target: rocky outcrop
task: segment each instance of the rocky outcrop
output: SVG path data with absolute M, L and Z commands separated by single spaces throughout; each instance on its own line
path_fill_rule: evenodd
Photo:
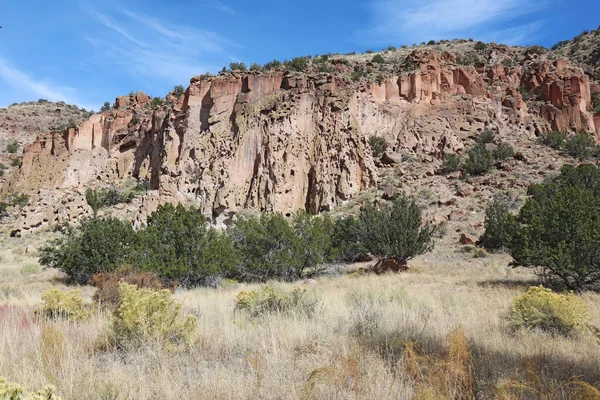
M 332 62 L 335 72 L 305 74 L 279 70 L 263 73 L 240 73 L 192 78 L 184 96 L 167 95 L 168 104 L 159 106 L 142 92 L 118 98 L 112 110 L 93 116 L 76 128 L 44 136 L 26 148 L 21 168 L 10 176 L 1 192 L 23 192 L 36 196 L 47 196 L 48 190 L 82 197 L 86 187 L 130 177 L 149 182 L 152 191 L 141 200 L 138 222 L 161 203 L 178 202 L 195 205 L 216 224 L 227 223 L 241 209 L 281 212 L 288 215 L 300 209 L 315 213 L 335 208 L 377 183 L 377 175 L 368 141 L 369 136 L 377 135 L 386 139 L 389 153 L 410 152 L 424 161 L 463 150 L 463 140 L 485 129 L 500 131 L 518 130 L 533 135 L 556 129 L 584 130 L 598 134 L 599 120 L 588 111 L 590 100 L 590 81 L 579 69 L 561 61 L 549 62 L 529 60 L 522 66 L 506 68 L 500 64 L 477 66 L 457 65 L 454 56 L 445 53 L 441 58 L 434 50 L 412 52 L 407 59 L 408 69 L 383 73 L 378 80 L 356 80 L 348 77 L 348 63 Z M 32 214 L 51 224 L 63 200 L 57 195 L 56 200 L 38 204 Z M 540 99 L 526 103 L 522 97 L 522 86 Z M 66 212 L 76 218 L 87 213 L 84 209 Z M 362 63 L 360 68 L 374 69 L 373 63 Z M 24 232 L 26 223 L 17 222 L 18 229 Z M 29 218 L 26 211 L 20 220 Z

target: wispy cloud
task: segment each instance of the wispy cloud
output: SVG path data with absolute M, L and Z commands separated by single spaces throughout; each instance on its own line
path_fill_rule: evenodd
M 77 103 L 75 96 L 75 89 L 69 87 L 57 85 L 48 81 L 33 77 L 25 72 L 12 65 L 5 59 L 0 56 L 0 78 L 15 90 L 36 98 L 44 98 L 53 101 L 64 101 L 73 104 Z
M 376 0 L 369 6 L 372 13 L 372 24 L 370 28 L 360 33 L 368 41 L 378 41 L 391 40 L 408 44 L 432 39 L 436 40 L 463 37 L 474 37 L 478 38 L 499 36 L 503 33 L 509 33 L 513 40 L 530 40 L 531 36 L 520 35 L 519 31 L 531 33 L 532 28 L 540 27 L 541 21 L 531 21 L 523 22 L 523 17 L 548 6 L 549 0 L 449 0 Z
M 216 33 L 181 25 L 170 24 L 157 18 L 129 10 L 124 9 L 109 15 L 93 10 L 88 13 L 106 28 L 84 37 L 99 51 L 103 51 L 112 63 L 136 76 L 143 76 L 176 82 L 184 82 L 195 75 L 220 68 L 210 60 L 226 58 L 233 59 L 229 54 L 229 48 L 235 48 L 236 44 L 222 37 Z
M 235 9 L 228 5 L 219 1 L 211 1 L 210 4 L 217 10 L 225 13 L 231 15 L 239 15 L 239 12 Z

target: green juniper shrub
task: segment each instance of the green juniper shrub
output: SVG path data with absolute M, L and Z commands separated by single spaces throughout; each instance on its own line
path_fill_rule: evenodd
M 523 100 L 524 101 L 526 102 L 530 100 L 531 98 L 531 94 L 529 90 L 525 87 L 524 86 L 520 86 L 519 89 L 519 93 L 520 93 Z
M 106 112 L 110 110 L 111 108 L 111 106 L 109 102 L 104 102 L 103 106 L 100 108 L 100 112 Z
M 433 237 L 438 226 L 427 223 L 422 225 L 422 211 L 415 201 L 400 195 L 390 203 L 382 204 L 377 208 L 369 203 L 361 212 L 358 220 L 359 230 L 359 240 L 369 252 L 381 260 L 392 259 L 401 265 L 406 265 L 407 261 L 418 255 L 430 251 L 433 247 Z
M 151 102 L 151 105 L 155 107 L 159 107 L 163 105 L 164 103 L 163 99 L 159 97 L 154 97 Z
M 592 108 L 595 113 L 600 113 L 600 93 L 595 93 L 592 99 Z M 600 68 L 597 73 L 597 79 L 600 80 Z
M 373 136 L 369 138 L 369 144 L 373 154 L 376 157 L 380 157 L 384 154 L 387 149 L 388 145 L 387 141 L 383 138 L 381 137 Z
M 74 283 L 87 284 L 92 276 L 98 272 L 113 271 L 126 262 L 132 248 L 135 244 L 135 232 L 129 223 L 113 218 L 96 218 L 82 221 L 80 228 L 67 227 L 66 234 L 40 249 L 40 264 L 46 267 L 59 269 L 67 274 Z
M 492 168 L 494 161 L 493 155 L 486 147 L 483 143 L 478 143 L 468 152 L 466 160 L 463 168 L 465 173 L 473 176 L 478 175 L 482 175 L 486 173 Z
M 336 259 L 337 255 L 332 243 L 332 238 L 334 230 L 334 223 L 329 215 L 319 216 L 313 216 L 304 211 L 299 211 L 293 216 L 292 225 L 297 237 L 297 241 L 303 244 L 299 249 L 298 254 L 300 265 L 303 271 L 307 271 L 318 272 L 318 268 L 324 264 Z
M 6 150 L 7 152 L 12 154 L 17 153 L 19 147 L 19 143 L 16 141 L 12 141 L 6 146 Z
M 243 62 L 233 62 L 229 64 L 229 70 L 232 71 L 238 70 L 242 72 L 245 72 L 247 69 L 247 67 L 245 63 Z
M 480 51 L 484 50 L 488 47 L 487 46 L 484 42 L 480 41 L 479 41 L 475 44 L 474 48 L 475 50 Z
M 263 66 L 264 70 L 268 71 L 274 69 L 276 69 L 282 66 L 282 64 L 281 62 L 277 60 L 272 60 L 274 61 L 268 62 Z
M 17 207 L 22 208 L 26 206 L 29 202 L 30 198 L 29 199 L 29 195 L 22 193 L 21 194 L 17 194 L 12 196 L 11 199 L 11 205 Z
M 559 131 L 553 131 L 542 137 L 542 143 L 556 150 L 561 150 L 564 146 L 568 136 L 564 133 Z
M 187 209 L 182 205 L 165 204 L 160 206 L 157 210 L 148 217 L 147 227 L 137 232 L 138 242 L 131 256 L 132 261 L 140 271 L 154 272 L 165 278 L 178 281 L 185 286 L 208 284 L 234 266 L 236 261 L 230 238 L 214 229 L 208 229 L 205 216 L 198 210 L 192 207 Z
M 21 159 L 17 158 L 16 158 L 11 161 L 11 166 L 15 167 L 19 167 L 23 164 L 22 163 Z
M 301 72 L 305 71 L 308 66 L 309 61 L 308 61 L 307 57 L 296 57 L 292 59 L 292 60 L 285 63 L 287 69 L 294 71 Z
M 260 71 L 262 70 L 262 66 L 259 64 L 254 62 L 254 63 L 251 64 L 249 70 L 252 71 Z
M 541 278 L 551 283 L 570 290 L 600 289 L 600 172 L 596 166 L 589 164 L 583 164 L 577 167 L 566 165 L 561 169 L 561 175 L 551 181 L 541 184 L 533 184 L 528 191 L 529 197 L 517 216 L 518 225 L 510 247 L 510 252 L 514 260 L 514 265 L 534 267 Z
M 332 237 L 332 246 L 336 249 L 339 260 L 347 262 L 354 262 L 358 260 L 361 255 L 368 253 L 368 251 L 360 241 L 360 227 L 357 219 L 352 216 L 349 216 L 345 218 L 339 218 L 335 220 Z
M 7 210 L 9 206 L 9 204 L 5 202 L 0 202 L 0 220 L 8 215 Z
M 487 208 L 485 214 L 485 231 L 480 240 L 483 246 L 488 249 L 508 249 L 515 235 L 517 224 L 515 217 L 510 213 L 507 205 L 498 199 L 494 199 Z
M 450 173 L 458 171 L 461 169 L 462 160 L 460 156 L 456 154 L 453 153 L 449 153 L 444 155 L 443 161 L 442 170 L 445 173 Z
M 184 95 L 185 91 L 185 89 L 182 85 L 181 85 L 174 86 L 173 91 L 173 92 L 177 98 L 179 98 Z
M 485 130 L 478 136 L 477 141 L 479 143 L 485 144 L 492 143 L 495 141 L 496 136 L 495 132 L 494 132 L 490 130 Z
M 504 161 L 515 156 L 515 152 L 513 148 L 510 144 L 501 141 L 494 150 L 493 152 L 493 156 L 496 160 L 503 161 Z
M 282 214 L 261 214 L 260 217 L 252 217 L 242 218 L 234 225 L 228 228 L 228 234 L 232 239 L 235 250 L 240 256 L 239 264 L 228 277 L 244 281 L 266 281 L 270 279 L 293 280 L 301 277 L 304 266 L 298 255 L 302 250 L 303 244 L 299 240 L 290 222 Z
M 373 55 L 372 62 L 376 63 L 381 64 L 385 63 L 385 59 L 379 54 Z
M 585 133 L 579 133 L 574 135 L 566 142 L 565 147 L 566 152 L 573 157 L 580 160 L 584 160 L 588 158 L 593 152 L 596 146 L 595 142 L 592 136 Z
M 99 209 L 116 205 L 117 204 L 127 203 L 127 204 L 131 203 L 135 194 L 133 191 L 126 193 L 113 187 L 113 188 L 93 190 L 89 187 L 86 191 L 86 201 L 96 215 Z

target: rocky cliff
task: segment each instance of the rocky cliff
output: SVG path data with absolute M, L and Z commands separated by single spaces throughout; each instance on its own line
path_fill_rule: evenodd
M 77 127 L 44 135 L 25 149 L 22 166 L 12 174 L 1 189 L 3 193 L 28 193 L 35 199 L 22 212 L 13 233 L 19 234 L 63 220 L 73 220 L 90 212 L 83 198 L 85 188 L 129 178 L 150 182 L 151 191 L 136 204 L 139 221 L 163 202 L 182 202 L 196 205 L 215 223 L 222 223 L 243 209 L 289 213 L 302 209 L 315 213 L 339 207 L 365 189 L 377 185 L 377 170 L 367 139 L 372 136 L 385 137 L 391 153 L 410 153 L 425 162 L 433 162 L 448 152 L 462 152 L 463 141 L 486 128 L 507 134 L 519 132 L 533 138 L 553 130 L 582 131 L 600 137 L 600 116 L 591 110 L 592 98 L 599 90 L 597 84 L 568 59 L 551 59 L 525 48 L 489 45 L 485 51 L 475 50 L 473 42 L 461 41 L 459 54 L 443 50 L 444 44 L 384 53 L 385 63 L 372 62 L 369 56 L 316 58 L 300 73 L 279 68 L 261 72 L 232 72 L 218 76 L 193 77 L 184 95 L 178 97 L 171 92 L 161 106 L 142 93 L 118 98 L 111 111 L 94 115 Z

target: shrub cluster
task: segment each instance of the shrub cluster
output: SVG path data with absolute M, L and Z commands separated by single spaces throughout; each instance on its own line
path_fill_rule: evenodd
M 545 135 L 542 139 L 542 143 L 556 150 L 562 150 L 567 139 L 567 135 L 565 133 L 558 131 L 553 131 Z
M 12 154 L 17 153 L 19 147 L 19 143 L 16 141 L 12 141 L 6 146 L 6 150 L 7 152 Z
M 85 303 L 80 290 L 74 289 L 68 291 L 64 291 L 58 288 L 54 288 L 48 290 L 42 294 L 42 299 L 43 303 L 36 308 L 35 313 L 38 318 L 54 320 L 63 319 L 74 321 L 82 321 L 86 319 L 90 316 L 90 312 L 89 307 Z
M 443 160 L 442 171 L 445 173 L 450 173 L 459 171 L 461 168 L 461 164 L 462 162 L 461 157 L 456 154 L 452 153 L 448 154 L 445 154 Z
M 89 187 L 86 191 L 86 201 L 93 211 L 95 215 L 99 209 L 122 203 L 131 203 L 135 195 L 133 192 L 125 193 L 115 188 L 94 190 Z
M 42 390 L 30 392 L 25 395 L 26 391 L 24 387 L 15 383 L 9 382 L 4 378 L 0 376 L 0 399 L 5 400 L 62 400 L 56 393 L 54 386 L 47 386 Z
M 430 249 L 433 245 L 432 237 L 436 227 L 429 225 L 421 226 L 421 209 L 413 202 L 401 196 L 388 204 L 383 204 L 376 208 L 369 206 L 364 209 L 357 220 L 351 217 L 334 221 L 328 216 L 311 216 L 304 212 L 297 213 L 291 220 L 280 214 L 263 214 L 259 217 L 241 218 L 224 232 L 208 229 L 205 217 L 196 209 L 167 204 L 159 207 L 157 211 L 150 215 L 145 228 L 134 232 L 130 224 L 113 218 L 96 218 L 83 221 L 79 229 L 67 228 L 62 237 L 40 249 L 40 263 L 45 266 L 57 268 L 68 274 L 75 283 L 88 283 L 94 274 L 116 271 L 121 265 L 132 264 L 138 272 L 149 272 L 172 281 L 177 280 L 185 286 L 209 285 L 219 278 L 264 282 L 270 279 L 291 280 L 320 272 L 323 265 L 336 260 L 353 261 L 366 251 L 383 258 L 394 257 L 403 262 Z
M 474 146 L 468 151 L 467 156 L 463 163 L 458 156 L 449 156 L 444 161 L 443 168 L 444 172 L 452 172 L 460 167 L 465 175 L 482 175 L 488 172 L 493 166 L 496 161 L 505 161 L 510 158 L 514 157 L 515 153 L 514 149 L 510 144 L 500 141 L 498 143 L 493 151 L 488 150 L 486 145 L 491 144 L 496 140 L 496 135 L 493 131 L 485 130 L 478 137 Z
M 525 293 L 515 298 L 512 303 L 510 313 L 510 324 L 513 328 L 540 329 L 545 331 L 567 335 L 578 329 L 583 329 L 589 321 L 589 308 L 583 301 L 572 293 L 565 294 L 565 295 L 552 292 L 552 290 L 540 286 L 538 287 L 532 287 Z
M 568 154 L 575 158 L 580 160 L 584 160 L 593 154 L 596 147 L 595 141 L 592 136 L 585 133 L 579 133 L 572 136 L 565 144 L 565 149 Z
M 116 309 L 112 312 L 112 333 L 117 346 L 123 348 L 137 347 L 145 344 L 149 341 L 157 342 L 168 349 L 176 349 L 189 345 L 192 341 L 196 332 L 198 323 L 197 318 L 191 315 L 181 316 L 181 305 L 173 299 L 169 290 L 156 291 L 145 288 L 141 288 L 125 283 L 119 283 L 119 298 Z
M 306 289 L 297 287 L 289 291 L 287 291 L 271 286 L 265 286 L 263 289 L 247 292 L 243 291 L 238 294 L 235 299 L 235 310 L 246 312 L 252 317 L 258 317 L 272 313 L 294 313 L 309 317 L 313 315 L 321 301 L 308 293 Z
M 388 145 L 387 141 L 383 138 L 381 137 L 373 136 L 369 138 L 369 144 L 371 148 L 372 152 L 375 157 L 380 157 L 384 154 L 387 149 Z
M 516 218 L 511 216 L 505 206 L 494 202 L 487 210 L 485 223 L 486 231 L 481 242 L 492 248 L 507 247 L 514 260 L 513 264 L 534 268 L 541 278 L 568 290 L 600 289 L 600 171 L 595 165 L 583 164 L 576 167 L 566 164 L 558 177 L 542 184 L 533 184 L 528 191 L 529 197 Z

